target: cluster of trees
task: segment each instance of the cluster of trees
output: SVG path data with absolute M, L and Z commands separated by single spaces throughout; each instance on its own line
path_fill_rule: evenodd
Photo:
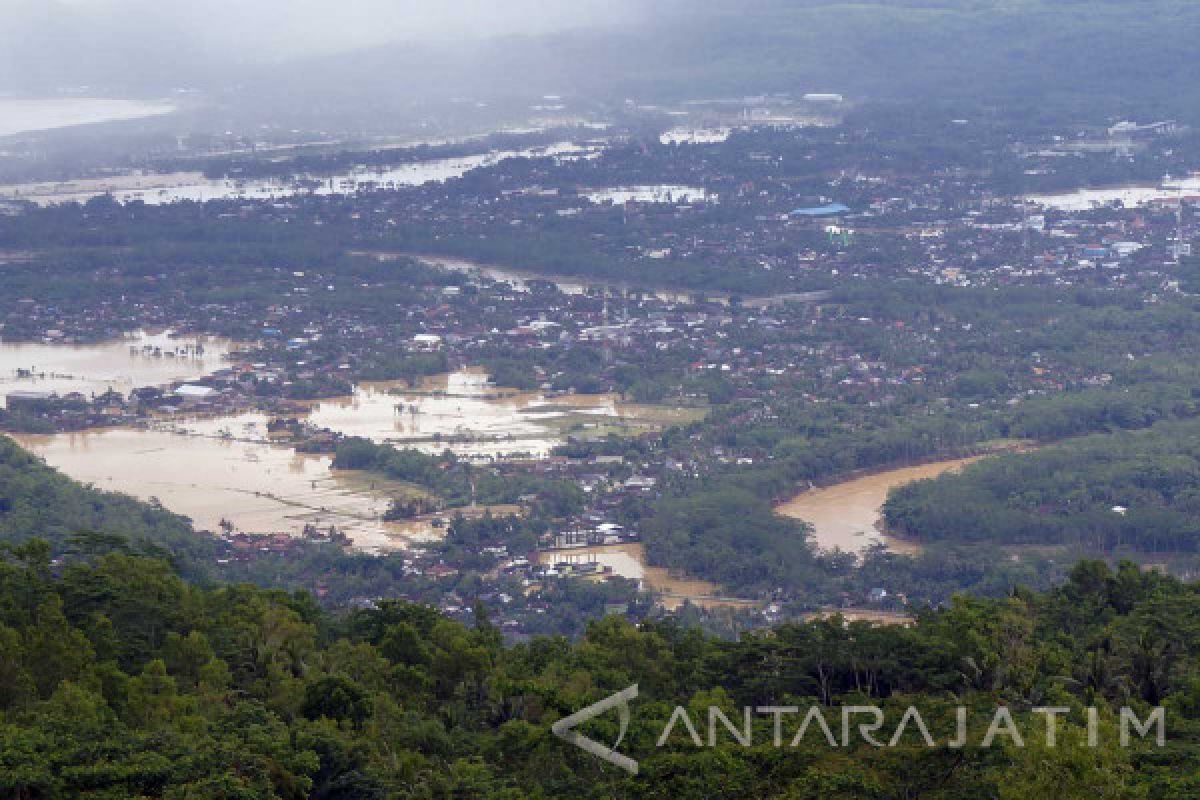
M 460 507 L 473 503 L 486 505 L 519 503 L 526 496 L 536 497 L 536 511 L 541 515 L 551 517 L 566 517 L 583 509 L 583 493 L 573 482 L 527 473 L 501 473 L 495 469 L 475 468 L 468 462 L 460 460 L 449 450 L 434 456 L 411 448 L 399 449 L 389 444 L 378 444 L 360 437 L 346 437 L 336 447 L 333 468 L 365 470 L 378 473 L 391 479 L 410 483 L 435 494 L 449 507 Z
M 1200 542 L 1200 422 L 1164 422 L 1147 429 L 1086 437 L 1030 453 L 1003 455 L 979 462 L 959 472 L 895 489 L 884 507 L 888 528 L 924 541 L 976 542 L 1069 547 L 1096 553 L 1130 551 L 1148 554 L 1196 553 Z
M 1190 798 L 1200 789 L 1191 766 L 1200 754 L 1200 675 L 1190 655 L 1200 646 L 1200 597 L 1192 586 L 1126 565 L 1114 572 L 1100 563 L 1080 563 L 1063 587 L 1042 595 L 1022 591 L 998 600 L 958 599 L 943 610 L 924 612 L 912 627 L 877 627 L 836 618 L 754 632 L 735 642 L 711 638 L 667 620 L 635 626 L 616 616 L 593 623 L 578 643 L 546 637 L 507 647 L 481 604 L 467 627 L 423 606 L 394 601 L 336 616 L 322 612 L 309 596 L 230 585 L 201 588 L 183 582 L 163 560 L 98 551 L 53 565 L 47 543 L 5 548 L 0 573 L 0 794 L 26 798 L 471 798 L 630 797 L 891 800 L 902 797 Z M 708 706 L 718 706 L 740 727 L 741 707 L 817 705 L 837 731 L 841 706 L 879 704 L 890 721 L 885 740 L 907 705 L 917 707 L 935 739 L 928 747 L 912 726 L 893 748 L 876 748 L 852 732 L 849 741 L 832 746 L 815 726 L 793 744 L 794 719 L 785 719 L 782 746 L 775 746 L 770 715 L 752 721 L 752 744 L 744 747 L 716 722 L 715 747 L 697 747 L 680 724 L 663 746 L 655 746 L 675 707 L 684 706 L 705 740 Z M 550 726 L 565 715 L 636 682 L 640 690 L 621 750 L 642 762 L 637 777 L 609 767 L 551 735 Z M 1144 720 L 1154 706 L 1165 706 L 1167 747 L 1136 737 L 1128 748 L 1120 744 L 1116 709 L 1126 705 Z M 998 704 L 1010 709 L 1026 747 L 1003 735 L 985 749 L 980 739 Z M 957 706 L 968 708 L 970 733 L 965 748 L 948 747 Z M 1045 721 L 1034 707 L 1063 707 L 1054 748 L 1045 744 Z M 587 734 L 605 743 L 617 740 L 616 719 L 589 722 Z M 1087 746 L 1085 707 L 1099 709 L 1098 746 Z

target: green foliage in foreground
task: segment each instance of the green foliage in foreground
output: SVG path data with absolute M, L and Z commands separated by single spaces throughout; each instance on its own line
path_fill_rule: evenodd
M 617 617 L 594 623 L 580 642 L 544 638 L 506 648 L 480 608 L 473 629 L 445 619 L 426 607 L 394 603 L 336 618 L 321 613 L 310 597 L 239 586 L 200 588 L 184 583 L 162 561 L 112 553 L 52 565 L 49 546 L 37 541 L 8 551 L 0 566 L 0 796 L 22 798 L 701 798 L 825 798 L 1194 797 L 1198 781 L 1190 766 L 1200 754 L 1200 675 L 1194 657 L 1200 642 L 1200 596 L 1194 587 L 1126 565 L 1115 573 L 1099 563 L 1082 563 L 1064 587 L 1044 595 L 1022 593 L 992 601 L 961 598 L 906 629 L 835 620 L 782 626 L 727 643 L 665 621 L 636 628 Z M 769 716 L 755 722 L 753 746 L 741 747 L 722 731 L 716 748 L 698 748 L 680 729 L 661 749 L 654 745 L 675 705 L 686 706 L 703 735 L 707 708 L 777 705 L 819 705 L 881 704 L 888 710 L 890 734 L 903 706 L 916 705 L 929 723 L 938 747 L 906 735 L 894 749 L 876 749 L 858 740 L 834 748 L 815 734 L 788 748 L 797 720 L 787 721 L 784 747 L 773 747 Z M 634 682 L 641 688 L 622 751 L 642 761 L 639 777 L 616 771 L 550 735 L 551 722 Z M 964 750 L 944 747 L 952 707 L 963 706 L 984 726 L 997 703 L 1009 705 L 1029 747 L 979 747 L 980 729 Z M 1157 703 L 1167 708 L 1167 746 L 1119 747 L 1113 715 L 1116 706 L 1134 706 L 1141 719 Z M 1036 706 L 1067 706 L 1055 748 L 1046 747 Z M 1085 747 L 1083 707 L 1100 708 L 1100 747 Z M 600 740 L 614 741 L 616 722 L 601 718 L 586 731 Z M 839 711 L 828 709 L 836 731 Z

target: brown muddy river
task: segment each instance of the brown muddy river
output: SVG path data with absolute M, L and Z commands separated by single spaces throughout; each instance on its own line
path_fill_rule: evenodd
M 960 468 L 980 458 L 972 457 L 935 462 L 874 473 L 825 487 L 807 490 L 776 508 L 777 513 L 802 520 L 812 525 L 814 541 L 821 550 L 839 549 L 849 552 L 861 552 L 873 543 L 881 542 L 897 552 L 910 552 L 915 548 L 912 544 L 896 540 L 883 534 L 879 529 L 882 507 L 890 490 L 914 481 L 934 477 Z

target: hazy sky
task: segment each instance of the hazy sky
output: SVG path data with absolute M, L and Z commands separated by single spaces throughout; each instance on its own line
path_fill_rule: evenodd
M 0 0 L 0 92 L 46 92 L 61 87 L 122 87 L 137 89 L 229 86 L 261 74 L 258 67 L 294 59 L 362 49 L 380 45 L 413 42 L 433 47 L 439 54 L 469 55 L 471 44 L 490 37 L 518 34 L 541 34 L 569 29 L 597 29 L 643 21 L 652 0 Z
M 248 60 L 276 59 L 290 56 L 344 50 L 401 40 L 466 39 L 513 33 L 539 33 L 563 28 L 615 24 L 635 18 L 640 4 L 623 0 L 571 0 L 59 0 L 62 5 L 91 20 L 103 18 L 104 27 L 127 31 L 132 40 L 120 44 L 137 47 L 136 37 L 148 36 L 187 40 L 189 44 L 220 53 L 234 51 Z M 30 7 L 29 0 L 0 0 L 0 10 L 8 3 Z

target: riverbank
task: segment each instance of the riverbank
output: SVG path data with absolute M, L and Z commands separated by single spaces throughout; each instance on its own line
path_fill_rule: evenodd
M 891 490 L 915 481 L 937 477 L 948 472 L 956 471 L 989 456 L 1014 452 L 1024 452 L 1036 446 L 1033 442 L 1013 439 L 982 443 L 969 454 L 951 458 L 938 458 L 915 461 L 904 465 L 858 471 L 829 482 L 814 485 L 776 506 L 776 513 L 809 523 L 813 528 L 813 538 L 818 549 L 825 551 L 837 549 L 859 554 L 874 544 L 882 544 L 892 551 L 904 555 L 915 555 L 922 551 L 920 543 L 887 533 L 883 524 L 882 508 Z
M 410 258 L 438 268 L 467 273 L 478 273 L 492 280 L 506 282 L 521 290 L 527 289 L 530 283 L 537 281 L 554 284 L 557 289 L 566 294 L 583 294 L 593 289 L 624 293 L 632 291 L 643 291 L 665 302 L 688 303 L 699 297 L 718 304 L 729 306 L 732 295 L 726 292 L 700 289 L 690 290 L 670 289 L 650 284 L 615 283 L 601 279 L 590 280 L 580 276 L 567 276 L 471 260 L 460 257 L 425 253 L 353 251 L 349 255 L 369 256 L 383 261 Z M 789 303 L 810 303 L 819 302 L 829 297 L 830 291 L 821 290 L 806 292 L 784 292 L 779 294 L 748 297 L 740 300 L 741 305 L 764 310 Z

